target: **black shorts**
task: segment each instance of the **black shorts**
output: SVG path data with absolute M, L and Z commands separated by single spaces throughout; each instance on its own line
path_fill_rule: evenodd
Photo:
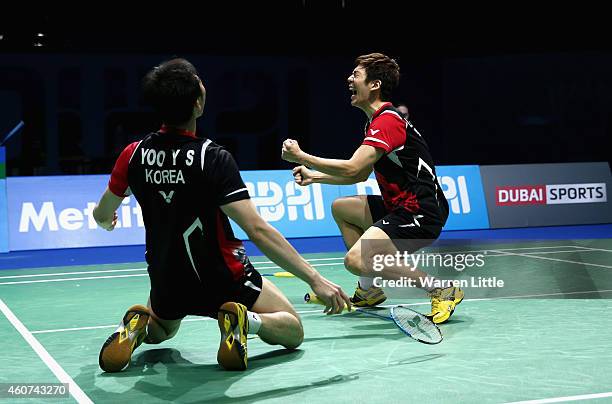
M 180 287 L 165 287 L 151 288 L 150 293 L 151 306 L 155 314 L 162 319 L 169 320 L 181 319 L 188 315 L 206 316 L 216 318 L 218 309 L 223 303 L 231 301 L 243 304 L 250 310 L 255 303 L 261 292 L 263 281 L 259 272 L 248 262 L 245 268 L 245 274 L 237 281 L 224 285 L 219 285 L 209 288 L 205 288 L 200 285 L 185 284 Z
M 419 215 L 415 215 L 408 211 L 400 208 L 389 212 L 385 207 L 382 196 L 374 195 L 368 195 L 367 198 L 369 209 L 372 216 L 374 226 L 384 231 L 389 237 L 400 251 L 404 251 L 413 252 L 430 244 L 438 238 L 446 221 L 447 215 L 434 219 Z

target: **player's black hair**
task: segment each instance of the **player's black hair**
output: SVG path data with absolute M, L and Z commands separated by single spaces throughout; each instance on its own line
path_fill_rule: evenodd
M 374 80 L 381 80 L 381 100 L 386 101 L 390 100 L 393 90 L 399 85 L 400 71 L 399 66 L 395 60 L 381 53 L 370 53 L 372 54 L 362 55 L 357 58 L 355 63 L 364 67 L 366 74 L 366 82 L 368 83 Z
M 172 125 L 183 124 L 191 118 L 195 102 L 202 95 L 197 69 L 188 61 L 181 58 L 176 58 L 164 62 L 150 70 L 142 80 L 142 93 L 144 101 L 154 109 L 164 123 Z

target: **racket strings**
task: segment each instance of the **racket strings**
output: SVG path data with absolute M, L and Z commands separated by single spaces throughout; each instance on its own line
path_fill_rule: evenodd
M 439 340 L 441 336 L 438 328 L 429 320 L 421 314 L 409 309 L 398 306 L 399 307 L 394 307 L 393 316 L 396 323 L 402 330 L 414 338 L 424 341 L 435 342 Z

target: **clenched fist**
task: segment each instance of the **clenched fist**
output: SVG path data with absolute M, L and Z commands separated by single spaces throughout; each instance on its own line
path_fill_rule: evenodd
M 311 170 L 302 165 L 293 168 L 293 173 L 294 179 L 297 184 L 301 186 L 305 186 L 309 185 L 313 183 L 313 174 Z
M 290 162 L 299 163 L 301 156 L 303 153 L 300 148 L 298 142 L 292 139 L 288 139 L 283 142 L 281 158 L 286 161 Z

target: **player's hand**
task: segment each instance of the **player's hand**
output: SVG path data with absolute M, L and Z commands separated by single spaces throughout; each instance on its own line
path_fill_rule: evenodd
M 301 186 L 305 186 L 309 185 L 313 183 L 313 178 L 312 171 L 305 167 L 301 165 L 293 168 L 293 173 L 294 179 L 297 184 Z
M 324 312 L 328 314 L 339 314 L 347 307 L 349 311 L 351 307 L 351 303 L 349 298 L 339 286 L 320 275 L 319 276 L 316 281 L 311 284 L 311 288 L 318 298 L 324 302 L 326 307 Z
M 97 221 L 97 224 L 102 228 L 108 231 L 112 231 L 115 227 L 117 223 L 118 219 L 118 216 L 116 212 L 113 213 L 113 218 L 111 221 L 105 222 Z
M 300 163 L 300 159 L 303 152 L 300 148 L 298 142 L 292 139 L 286 139 L 283 143 L 282 147 L 282 151 L 281 158 L 284 160 L 289 162 Z

